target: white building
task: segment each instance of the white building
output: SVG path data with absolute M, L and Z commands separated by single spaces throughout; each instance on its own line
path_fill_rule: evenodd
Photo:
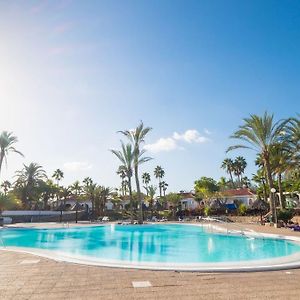
M 227 203 L 225 204 L 233 204 L 237 202 L 242 203 L 247 207 L 251 207 L 254 202 L 257 198 L 256 194 L 251 191 L 250 189 L 246 188 L 241 188 L 239 189 L 234 189 L 228 190 L 223 192 L 223 199 L 221 199 Z
M 180 196 L 182 196 L 182 199 L 180 201 L 182 211 L 183 210 L 187 209 L 188 210 L 193 210 L 199 207 L 199 202 L 196 201 L 194 195 L 195 194 L 188 192 L 190 193 L 180 193 Z

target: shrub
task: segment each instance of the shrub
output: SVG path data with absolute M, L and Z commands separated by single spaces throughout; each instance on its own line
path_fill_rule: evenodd
M 277 219 L 283 221 L 283 222 L 287 222 L 293 218 L 294 214 L 294 210 L 292 209 L 284 209 L 279 211 L 278 211 L 277 215 Z
M 245 215 L 245 214 L 247 210 L 247 208 L 245 204 L 241 203 L 238 207 L 238 214 L 241 215 Z
M 209 216 L 211 214 L 212 210 L 209 206 L 205 206 L 204 211 L 205 216 Z

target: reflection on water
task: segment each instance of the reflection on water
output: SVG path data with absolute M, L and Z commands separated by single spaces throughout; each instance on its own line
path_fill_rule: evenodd
M 263 259 L 288 255 L 300 251 L 300 247 L 292 242 L 282 240 L 250 238 L 208 233 L 202 227 L 196 226 L 170 225 L 130 225 L 126 226 L 114 225 L 106 225 L 108 226 L 55 229 L 6 229 L 1 232 L 5 245 L 10 246 L 39 248 L 63 252 L 70 255 L 80 255 L 111 260 L 122 260 L 140 262 L 175 262 L 179 263 L 196 262 L 216 262 L 250 260 Z

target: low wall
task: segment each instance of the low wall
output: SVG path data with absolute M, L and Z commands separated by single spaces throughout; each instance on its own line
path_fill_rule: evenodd
M 228 218 L 234 222 L 241 223 L 259 223 L 260 221 L 260 216 L 231 216 Z
M 234 222 L 241 223 L 259 223 L 260 221 L 260 216 L 231 216 L 228 218 Z M 292 218 L 292 222 L 300 224 L 300 216 L 295 216 Z
M 61 212 L 57 211 L 53 211 L 54 214 L 48 215 L 47 213 L 45 214 L 39 213 L 41 214 L 33 214 L 25 215 L 24 213 L 20 214 L 11 214 L 7 213 L 3 214 L 3 216 L 12 218 L 12 223 L 17 223 L 38 222 L 60 222 L 61 218 Z M 75 221 L 76 219 L 76 212 L 70 211 L 72 212 L 63 212 L 62 217 L 62 222 L 68 222 Z M 86 216 L 86 212 L 84 211 L 78 211 L 78 220 L 84 220 Z M 35 211 L 30 211 L 33 212 Z

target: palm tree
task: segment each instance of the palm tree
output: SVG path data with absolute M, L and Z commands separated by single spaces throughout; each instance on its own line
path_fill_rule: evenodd
M 267 188 L 266 183 L 265 172 L 263 168 L 260 169 L 259 168 L 256 174 L 253 174 L 252 180 L 257 183 L 262 185 L 263 189 L 263 194 L 264 200 L 267 204 Z
M 49 200 L 54 198 L 55 194 L 58 198 L 59 189 L 58 185 L 55 185 L 52 180 L 48 180 L 46 181 L 39 181 L 39 188 L 41 196 L 43 203 L 43 209 L 46 210 L 48 209 L 48 204 Z
M 76 215 L 75 222 L 78 223 L 78 202 L 80 194 L 82 190 L 82 186 L 81 188 L 80 183 L 78 180 L 74 182 L 73 185 L 70 186 L 70 188 L 75 195 L 76 205 Z
M 53 178 L 56 180 L 56 183 L 59 188 L 59 184 L 60 180 L 64 178 L 64 174 L 60 169 L 56 169 L 53 174 L 52 177 Z M 56 198 L 57 207 L 60 199 L 60 195 L 58 192 L 56 196 L 57 200 Z
M 247 163 L 244 157 L 240 156 L 238 156 L 234 161 L 233 166 L 234 174 L 237 176 L 238 180 L 239 188 L 241 185 L 241 177 L 244 172 L 247 165 Z
M 109 197 L 112 193 L 112 189 L 108 187 L 103 186 L 99 186 L 97 187 L 98 199 L 98 210 L 102 215 L 104 214 L 105 206 Z
M 121 180 L 121 192 L 122 196 L 125 196 L 127 192 L 127 185 L 126 174 L 123 167 L 121 166 L 120 165 L 116 173 L 120 176 Z
M 223 191 L 226 189 L 228 183 L 225 177 L 222 176 L 217 184 L 222 192 Z
M 84 185 L 83 190 L 84 191 L 86 196 L 87 196 L 88 200 L 90 200 L 92 204 L 92 216 L 94 216 L 95 209 L 95 205 L 96 193 L 97 184 L 93 182 L 93 181 L 90 177 L 86 177 L 83 181 Z
M 5 180 L 1 185 L 2 189 L 3 187 L 4 194 L 6 197 L 7 193 L 11 187 L 11 183 L 7 180 Z
M 121 151 L 119 150 L 111 150 L 112 153 L 120 160 L 121 164 L 121 165 L 118 170 L 123 170 L 127 177 L 129 193 L 130 203 L 131 219 L 131 223 L 135 222 L 134 221 L 133 208 L 132 187 L 131 179 L 133 174 L 133 166 L 135 158 L 134 152 L 131 144 L 127 144 L 125 145 L 122 141 L 121 143 Z
M 283 209 L 285 208 L 285 201 L 283 193 L 282 180 L 282 178 L 283 174 L 289 170 L 292 170 L 294 166 L 294 163 L 292 162 L 292 158 L 290 154 L 289 147 L 289 145 L 284 143 L 280 143 L 282 144 L 276 144 L 271 148 L 270 163 L 272 167 L 273 172 L 277 175 L 278 190 L 279 194 L 279 198 L 280 208 Z
M 242 177 L 241 178 L 241 183 L 242 187 L 244 187 L 249 188 L 251 186 L 251 182 L 249 178 L 246 176 Z
M 58 187 L 59 185 L 60 180 L 64 178 L 64 174 L 63 171 L 59 170 L 61 169 L 56 169 L 53 174 L 52 177 L 53 178 L 56 180 L 56 183 Z
M 63 209 L 65 209 L 67 199 L 71 196 L 72 193 L 70 187 L 61 187 L 59 193 L 60 193 L 60 197 L 62 197 L 64 202 L 64 204 L 59 207 L 61 207 L 60 222 L 62 222 L 62 217 Z
M 29 165 L 25 165 L 21 171 L 17 171 L 16 174 L 17 179 L 15 184 L 17 192 L 21 195 L 21 199 L 25 207 L 31 207 L 32 201 L 37 200 L 39 189 L 39 184 L 45 179 L 47 179 L 46 173 L 41 166 L 36 163 L 30 163 Z
M 266 112 L 262 117 L 255 115 L 250 115 L 250 117 L 244 119 L 244 124 L 239 127 L 239 129 L 230 137 L 232 138 L 241 140 L 247 144 L 240 144 L 232 146 L 228 148 L 227 152 L 238 148 L 251 149 L 257 152 L 262 158 L 267 177 L 268 183 L 271 191 L 274 186 L 271 167 L 270 162 L 270 155 L 271 149 L 273 145 L 279 143 L 284 137 L 283 133 L 286 126 L 288 120 L 283 121 L 279 121 L 274 124 L 274 117 Z M 273 221 L 275 222 L 276 211 L 274 195 L 270 191 L 270 207 Z
M 146 191 L 148 197 L 148 184 L 150 183 L 151 179 L 150 174 L 146 172 L 142 174 L 142 180 L 145 185 L 145 187 L 144 187 Z
M 1 175 L 1 171 L 3 162 L 4 159 L 7 163 L 7 155 L 12 152 L 16 153 L 22 156 L 25 156 L 13 146 L 13 145 L 19 141 L 15 135 L 14 137 L 12 132 L 3 131 L 0 136 L 0 173 Z
M 159 193 L 161 199 L 162 196 L 162 190 L 161 183 L 161 179 L 164 177 L 165 173 L 164 169 L 160 166 L 157 166 L 154 171 L 154 175 L 156 179 L 157 178 L 159 182 Z
M 167 188 L 168 188 L 168 184 L 164 181 L 160 182 L 160 187 L 163 192 L 163 196 L 165 197 Z
M 93 184 L 93 182 L 92 178 L 88 177 L 87 177 L 83 179 L 83 183 L 86 187 L 92 184 Z
M 234 185 L 234 183 L 232 174 L 234 171 L 234 163 L 232 159 L 228 158 L 227 158 L 223 160 L 221 167 L 223 169 L 230 175 L 230 180 L 231 180 L 233 187 Z
M 149 202 L 149 206 L 151 213 L 151 220 L 153 216 L 154 201 L 154 197 L 157 189 L 155 186 L 151 185 L 147 187 L 147 197 Z
M 299 114 L 296 118 L 292 118 L 290 122 L 287 127 L 288 139 L 289 144 L 290 148 L 291 158 L 292 156 L 292 162 L 296 169 L 300 167 L 300 116 Z
M 137 126 L 135 130 L 130 130 L 120 131 L 122 134 L 126 136 L 132 145 L 133 146 L 134 162 L 134 172 L 137 191 L 138 199 L 140 206 L 139 223 L 143 223 L 143 201 L 140 188 L 139 177 L 138 167 L 143 163 L 144 163 L 152 159 L 153 158 L 147 157 L 143 157 L 143 155 L 146 151 L 145 149 L 141 150 L 141 145 L 144 143 L 146 135 L 149 134 L 147 133 L 153 129 L 149 127 L 144 127 L 144 125 L 142 121 L 141 121 L 139 125 Z

